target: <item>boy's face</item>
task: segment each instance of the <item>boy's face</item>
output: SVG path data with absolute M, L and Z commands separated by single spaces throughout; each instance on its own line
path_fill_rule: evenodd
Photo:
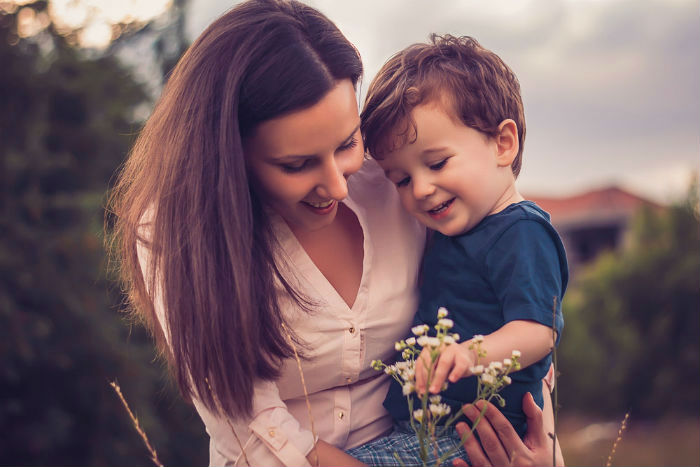
M 515 187 L 513 174 L 510 165 L 518 150 L 517 129 L 513 120 L 506 120 L 500 125 L 501 133 L 493 139 L 449 116 L 439 102 L 428 102 L 414 108 L 411 115 L 416 126 L 417 139 L 385 155 L 379 162 L 389 179 L 395 183 L 404 208 L 426 226 L 449 236 L 459 235 L 472 229 L 485 217 L 500 211 L 511 204 L 522 200 Z

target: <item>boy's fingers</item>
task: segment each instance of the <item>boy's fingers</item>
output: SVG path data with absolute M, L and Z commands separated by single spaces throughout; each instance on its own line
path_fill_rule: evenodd
M 421 394 L 424 389 L 424 371 L 425 371 L 422 366 L 423 365 L 417 365 L 415 369 L 416 383 L 416 388 L 419 394 Z
M 427 378 L 428 372 L 431 362 L 430 354 L 428 350 L 424 349 L 421 353 L 415 365 L 416 377 L 416 388 L 419 395 L 421 395 L 425 392 L 426 388 Z
M 429 391 L 433 393 L 439 393 L 454 362 L 454 355 L 450 353 L 443 353 L 440 357 L 437 363 L 431 382 Z
M 467 363 L 456 358 L 452 371 L 450 373 L 448 380 L 454 383 L 463 377 L 467 375 L 467 369 L 468 371 Z

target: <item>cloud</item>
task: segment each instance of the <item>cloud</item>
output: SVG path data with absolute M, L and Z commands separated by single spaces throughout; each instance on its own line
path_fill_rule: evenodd
M 697 170 L 700 163 L 700 13 L 696 0 L 513 0 L 498 2 L 487 0 L 454 1 L 402 0 L 358 0 L 351 2 L 332 0 L 307 1 L 332 19 L 361 52 L 366 70 L 364 89 L 384 61 L 397 51 L 415 42 L 425 41 L 431 32 L 474 36 L 486 47 L 498 53 L 515 71 L 521 82 L 528 126 L 524 168 L 519 183 L 523 190 L 542 187 L 548 192 L 565 192 L 611 181 L 646 180 L 650 196 L 657 196 L 669 183 L 678 184 L 678 173 Z M 190 7 L 188 30 L 197 31 L 232 4 L 219 0 L 194 0 Z M 665 172 L 658 167 L 676 167 Z

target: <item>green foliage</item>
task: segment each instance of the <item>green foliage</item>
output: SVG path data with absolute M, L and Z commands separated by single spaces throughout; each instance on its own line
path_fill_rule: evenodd
M 560 400 L 565 410 L 576 409 L 608 415 L 621 414 L 630 409 L 634 417 L 656 417 L 668 412 L 700 415 L 700 342 L 700 218 L 698 214 L 698 180 L 691 183 L 686 200 L 662 210 L 647 208 L 639 212 L 632 223 L 628 247 L 621 252 L 604 254 L 582 272 L 568 292 L 563 304 L 566 327 L 559 354 L 561 377 Z
M 103 204 L 109 180 L 127 152 L 137 128 L 132 119 L 138 105 L 148 105 L 147 95 L 113 57 L 86 59 L 56 38 L 50 53 L 41 48 L 38 41 L 13 40 L 16 16 L 0 13 L 0 135 L 0 354 L 4 358 L 0 373 L 0 465 L 147 465 L 148 455 L 108 382 L 116 378 L 165 464 L 205 464 L 207 450 L 201 423 L 190 407 L 179 400 L 171 387 L 165 384 L 163 367 L 154 363 L 153 344 L 142 329 L 128 327 L 119 311 L 121 295 L 105 272 L 102 230 Z

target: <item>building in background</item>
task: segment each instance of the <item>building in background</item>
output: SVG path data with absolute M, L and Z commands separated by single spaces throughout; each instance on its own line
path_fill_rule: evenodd
M 660 205 L 615 186 L 611 186 L 567 197 L 525 197 L 535 202 L 551 215 L 552 222 L 560 234 L 566 250 L 571 273 L 574 274 L 577 267 L 590 261 L 604 250 L 616 250 L 624 247 L 626 240 L 629 222 L 638 210 L 645 206 L 655 209 L 662 209 Z

